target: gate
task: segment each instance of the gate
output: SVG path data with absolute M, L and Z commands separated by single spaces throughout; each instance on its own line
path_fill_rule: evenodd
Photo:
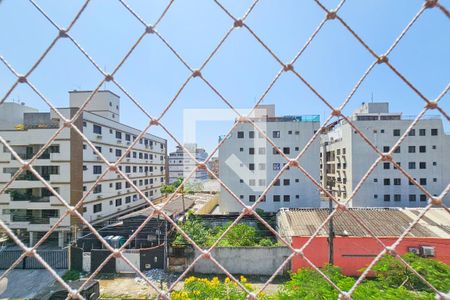
M 164 244 L 154 248 L 145 249 L 141 249 L 140 254 L 140 270 L 143 271 L 151 269 L 163 269 L 164 267 Z
M 111 253 L 109 250 L 105 249 L 94 249 L 92 250 L 91 251 L 91 272 L 95 272 L 99 267 L 107 258 Z M 116 260 L 113 256 L 103 267 L 99 272 L 102 273 L 115 273 L 116 271 Z
M 68 260 L 67 249 L 62 249 L 60 250 L 38 250 L 37 252 L 46 262 L 51 267 L 55 269 L 68 269 Z M 0 269 L 7 269 L 22 255 L 23 251 L 21 250 L 5 250 L 0 252 Z M 44 267 L 36 258 L 32 257 L 24 257 L 20 263 L 15 267 L 18 269 L 44 269 Z

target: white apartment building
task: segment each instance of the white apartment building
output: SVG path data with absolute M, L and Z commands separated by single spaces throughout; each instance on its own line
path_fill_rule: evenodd
M 409 135 L 394 152 L 393 159 L 397 162 L 433 195 L 439 195 L 450 182 L 450 162 L 448 158 L 450 143 L 450 136 L 445 134 L 442 120 L 438 117 L 424 116 L 413 128 Z M 321 140 L 321 172 L 322 186 L 330 191 L 340 200 L 346 200 L 377 157 L 377 155 L 344 119 L 328 127 Z M 421 207 L 427 204 L 426 196 L 389 162 L 380 162 L 357 193 L 350 204 L 354 207 Z M 368 138 L 381 152 L 389 152 L 411 123 L 413 118 L 389 112 L 389 103 L 383 102 L 376 103 L 365 103 L 354 112 L 350 119 Z M 449 205 L 449 196 L 444 200 Z
M 62 197 L 72 205 L 76 205 L 82 197 L 92 186 L 100 175 L 107 167 L 103 162 L 73 129 L 65 128 L 41 157 L 34 161 L 33 166 L 58 192 Z M 66 210 L 65 206 L 28 171 L 19 176 L 8 189 L 6 194 L 0 194 L 0 218 L 25 241 L 32 245 L 55 224 L 57 220 Z M 115 162 L 139 134 L 140 130 L 120 123 L 120 98 L 110 91 L 98 91 L 75 124 L 105 157 L 110 162 Z M 38 112 L 17 103 L 4 103 L 0 108 L 0 123 L 4 125 L 2 117 L 5 111 L 15 111 L 16 121 L 8 120 L 11 128 L 0 130 L 0 134 L 24 160 L 28 160 L 45 144 L 62 124 L 55 112 Z M 135 146 L 119 167 L 151 200 L 160 197 L 160 185 L 166 182 L 166 140 L 147 133 Z M 96 223 L 144 206 L 146 202 L 118 174 L 109 172 L 86 199 L 80 211 L 87 220 Z M 20 164 L 4 146 L 0 148 L 0 186 L 4 185 L 19 168 Z M 68 232 L 73 232 L 76 226 L 79 230 L 80 221 L 74 217 L 66 217 L 50 239 L 62 246 L 70 239 Z M 66 117 L 73 116 L 77 110 L 88 97 L 92 91 L 70 91 L 70 107 L 58 109 Z
M 247 205 L 252 205 L 258 198 L 287 161 L 277 152 L 249 122 L 238 124 L 231 134 L 219 149 L 219 177 L 229 188 L 237 196 Z M 320 116 L 287 116 L 275 117 L 275 105 L 261 105 L 256 111 L 252 119 L 273 141 L 279 148 L 284 153 L 290 158 L 295 158 L 320 126 Z M 320 207 L 320 196 L 318 188 L 302 173 L 296 168 L 291 168 L 284 173 L 270 190 L 258 207 L 269 212 L 275 212 L 281 208 Z M 318 182 L 320 177 L 319 160 L 319 143 L 318 138 L 304 154 L 299 162 Z M 242 207 L 237 201 L 225 188 L 221 187 L 219 208 L 222 213 L 242 211 Z
M 184 178 L 188 176 L 196 166 L 194 161 L 189 154 L 184 151 L 182 147 L 177 146 L 175 151 L 170 153 L 168 158 L 169 164 L 169 183 L 173 183 L 180 177 Z M 196 143 L 190 143 L 183 146 L 189 151 L 189 153 L 199 161 L 205 161 L 209 154 L 202 148 L 198 148 Z M 190 177 L 193 181 L 199 182 L 200 181 L 204 181 L 208 179 L 208 173 L 206 169 L 197 169 L 194 174 Z

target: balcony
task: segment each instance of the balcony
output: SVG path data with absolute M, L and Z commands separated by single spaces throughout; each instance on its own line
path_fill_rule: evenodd
M 18 176 L 16 180 L 21 181 L 39 181 L 39 180 L 34 174 L 29 171 L 25 171 Z M 41 175 L 46 181 L 50 180 L 50 174 L 46 174 L 42 175 L 41 173 Z

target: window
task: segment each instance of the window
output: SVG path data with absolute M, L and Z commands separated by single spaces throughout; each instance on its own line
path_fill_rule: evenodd
M 386 169 L 390 169 L 390 163 L 386 162 L 384 163 L 383 164 L 383 168 Z
M 283 197 L 283 201 L 286 202 L 290 202 L 290 195 L 284 195 Z
M 266 163 L 259 163 L 258 165 L 258 169 L 261 170 L 265 170 L 266 169 L 265 164 Z
M 408 152 L 411 153 L 415 153 L 416 151 L 416 147 L 414 146 L 408 146 Z
M 242 183 L 245 181 L 242 179 L 239 180 L 241 184 Z
M 102 127 L 98 125 L 94 124 L 93 127 L 93 133 L 101 135 L 102 133 Z
M 415 136 L 415 129 L 411 129 L 408 134 L 410 136 Z
M 94 194 L 101 193 L 102 191 L 102 186 L 103 185 L 100 184 L 96 185 L 93 191 Z
M 258 181 L 258 185 L 261 186 L 265 186 L 266 184 L 266 183 L 265 179 L 259 179 Z
M 255 186 L 256 184 L 256 183 L 255 179 L 249 179 L 249 186 Z
M 401 195 L 399 194 L 394 194 L 394 201 L 401 201 Z
M 249 170 L 253 170 L 252 171 L 256 168 L 255 167 L 254 163 L 250 163 L 248 166 Z
M 296 180 L 295 178 L 295 182 L 298 183 L 299 181 L 298 177 Z
M 240 195 L 239 197 L 240 199 L 244 199 L 244 195 Z
M 426 129 L 419 129 L 419 136 L 425 136 L 426 134 Z
M 101 212 L 102 210 L 102 204 L 100 203 L 93 205 L 93 212 L 96 213 Z
M 385 132 L 384 129 L 381 129 L 380 132 L 383 133 Z
M 280 138 L 280 131 L 273 131 L 272 133 L 272 137 L 275 138 Z
M 420 201 L 422 201 L 422 202 L 427 200 L 427 199 L 425 194 L 421 194 L 420 197 Z
M 116 134 L 115 135 L 117 139 L 121 139 L 122 137 L 122 133 L 120 131 L 116 131 Z
M 279 153 L 277 148 L 273 148 L 273 153 L 274 155 L 278 155 Z
M 264 147 L 260 147 L 258 150 L 258 152 L 260 155 L 264 155 L 266 153 L 265 149 L 266 150 Z
M 131 201 L 131 196 L 127 196 L 126 198 L 125 196 L 125 203 L 130 203 Z
M 237 138 L 244 138 L 244 132 L 242 131 L 238 131 L 237 134 Z
M 438 129 L 431 129 L 431 135 L 433 136 L 437 136 L 438 134 Z
M 394 178 L 394 185 L 398 185 L 396 186 L 401 185 L 401 178 Z
M 256 200 L 256 196 L 254 195 L 249 195 L 249 202 L 255 202 Z
M 120 182 L 116 182 L 115 185 L 115 189 L 118 190 L 122 189 L 122 183 Z
M 426 162 L 419 162 L 419 169 L 426 169 Z
M 420 185 L 427 185 L 427 179 L 425 178 L 420 178 L 420 182 L 419 180 Z
M 410 180 L 409 181 L 409 185 L 414 185 L 414 182 Z M 416 180 L 416 178 L 413 179 Z
M 117 206 L 121 206 L 122 204 L 122 200 L 123 199 L 119 198 L 115 200 L 115 204 L 116 208 Z
M 409 162 L 408 164 L 408 168 L 411 169 L 416 169 L 416 163 L 414 162 Z
M 93 168 L 93 174 L 101 174 L 102 172 L 102 166 L 100 165 L 94 165 Z
M 295 147 L 295 151 L 299 151 L 299 147 Z
M 280 195 L 273 195 L 273 202 L 280 202 Z
M 289 130 L 288 133 L 290 136 L 292 134 L 292 130 Z
M 419 146 L 419 152 L 422 153 L 426 153 L 426 146 Z
M 85 165 L 83 165 L 83 171 L 86 171 L 87 170 L 87 166 Z
M 389 194 L 385 194 L 384 197 L 384 201 L 386 201 L 386 202 L 390 201 L 390 195 Z
M 295 131 L 295 135 L 299 135 L 300 132 L 299 131 Z
M 433 166 L 437 166 L 437 162 L 433 162 L 433 164 L 432 162 Z
M 249 153 L 250 155 L 254 155 L 255 153 L 255 149 L 252 147 L 249 148 Z
M 379 179 L 375 178 L 373 180 L 375 183 L 379 181 L 377 180 Z
M 437 178 L 433 178 L 433 182 L 437 182 Z
M 389 153 L 390 147 L 388 146 L 384 146 L 383 148 L 383 152 L 387 153 L 388 151 Z
M 290 179 L 284 179 L 283 181 L 283 185 L 288 186 L 290 185 Z
M 242 146 L 240 149 L 240 152 L 243 152 L 244 150 L 244 148 Z
M 432 145 L 432 149 L 435 150 L 436 150 L 436 145 Z
M 395 147 L 394 153 L 400 153 L 400 147 L 399 145 L 396 149 Z
M 274 186 L 280 186 L 280 179 L 278 179 L 274 182 Z
M 273 170 L 276 170 L 274 171 L 279 170 L 280 170 L 280 163 L 273 163 Z
M 254 139 L 255 136 L 255 132 L 253 131 L 249 131 L 249 137 L 250 139 Z
M 284 147 L 283 149 L 283 153 L 286 154 L 290 154 L 290 148 L 288 147 Z
M 120 149 L 116 149 L 115 152 L 116 157 L 120 157 L 122 154 L 122 150 Z
M 393 136 L 400 136 L 400 129 L 394 129 L 393 132 Z
M 127 173 L 131 173 L 131 166 L 125 166 L 125 172 Z
M 409 197 L 409 201 L 411 202 L 415 202 L 416 200 L 416 195 L 414 194 L 410 194 Z
M 131 135 L 129 134 L 125 134 L 125 140 L 127 141 L 131 141 Z
M 390 185 L 390 179 L 389 178 L 385 178 L 383 182 L 384 182 L 384 185 Z
M 378 197 L 378 195 L 376 194 L 374 194 L 374 199 L 377 199 Z

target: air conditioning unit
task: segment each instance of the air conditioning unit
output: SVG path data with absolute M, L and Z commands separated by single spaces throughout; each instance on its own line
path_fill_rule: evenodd
M 126 161 L 129 162 L 130 162 L 130 158 L 127 158 Z
M 120 144 L 123 142 L 121 140 L 117 140 L 117 143 Z
M 118 191 L 118 195 L 121 195 L 121 191 Z
M 421 246 L 420 248 L 420 252 L 421 256 L 426 257 L 434 257 L 435 255 L 435 248 L 432 246 Z
M 96 158 L 98 161 L 102 160 L 100 156 L 96 156 Z
M 131 142 L 129 141 L 127 141 L 126 145 L 131 145 Z
M 98 139 L 102 139 L 102 135 L 97 135 L 96 138 Z

